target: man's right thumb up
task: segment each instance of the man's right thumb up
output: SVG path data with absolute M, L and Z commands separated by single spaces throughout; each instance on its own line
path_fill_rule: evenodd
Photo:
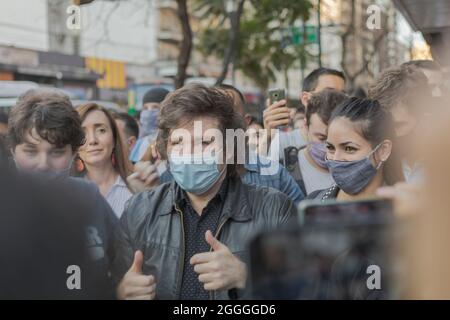
M 134 273 L 142 274 L 143 259 L 143 255 L 142 251 L 138 250 L 137 250 L 134 255 L 134 258 L 133 263 L 130 268 L 129 271 L 136 272 Z

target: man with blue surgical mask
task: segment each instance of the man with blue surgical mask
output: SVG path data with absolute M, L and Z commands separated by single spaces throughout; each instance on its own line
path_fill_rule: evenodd
M 307 195 L 317 190 L 321 190 L 331 187 L 334 183 L 325 160 L 327 151 L 326 144 L 328 125 L 329 120 L 334 109 L 341 103 L 347 99 L 346 94 L 333 90 L 327 90 L 313 94 L 310 99 L 306 113 L 306 125 L 305 125 L 307 140 L 307 146 L 302 148 L 298 151 L 297 168 L 292 173 L 297 182 L 301 187 L 303 192 Z
M 162 157 L 168 160 L 168 167 L 174 180 L 138 194 L 131 198 L 121 220 L 116 242 L 116 257 L 112 274 L 118 282 L 117 294 L 119 299 L 227 299 L 246 297 L 248 276 L 247 271 L 249 259 L 248 242 L 257 232 L 285 225 L 295 214 L 293 203 L 286 195 L 274 189 L 242 183 L 238 175 L 237 153 L 241 150 L 233 143 L 224 140 L 226 129 L 244 129 L 243 119 L 233 111 L 233 99 L 222 90 L 192 83 L 167 96 L 162 105 L 158 139 L 158 149 Z
M 140 114 L 140 120 L 139 137 L 130 154 L 129 158 L 134 164 L 141 160 L 144 155 L 151 144 L 155 142 L 157 135 L 157 124 L 160 112 L 160 105 L 167 95 L 169 91 L 161 87 L 155 87 L 151 89 L 144 95 L 143 100 L 142 110 Z
M 258 155 L 254 151 L 254 157 L 249 156 L 245 164 L 239 168 L 239 173 L 240 177 L 244 183 L 270 187 L 278 190 L 284 193 L 294 201 L 297 206 L 305 196 L 294 179 L 284 167 L 276 161 L 272 161 L 264 156 Z M 161 160 L 155 147 L 151 145 L 148 151 L 140 162 L 136 163 L 134 169 L 134 173 L 127 178 L 129 185 L 137 192 L 153 188 L 162 183 L 171 182 L 173 179 L 171 172 L 167 170 L 166 162 Z M 234 112 L 241 116 L 241 120 L 247 123 L 249 119 L 244 107 L 245 101 L 244 95 L 236 88 L 230 85 L 221 84 L 216 88 L 229 95 L 234 100 Z M 253 151 L 249 139 L 249 150 Z M 261 135 L 260 141 L 264 139 Z

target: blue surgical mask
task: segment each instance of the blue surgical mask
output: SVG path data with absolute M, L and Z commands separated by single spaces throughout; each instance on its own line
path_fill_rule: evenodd
M 160 113 L 159 109 L 146 109 L 141 112 L 140 117 L 140 121 L 141 125 L 140 130 L 140 137 L 143 137 L 154 134 L 157 130 L 157 126 L 158 118 Z
M 369 157 L 378 149 L 381 144 L 380 144 L 367 155 L 367 156 L 360 160 L 354 161 L 344 161 L 326 160 L 327 165 L 334 180 L 337 186 L 349 195 L 355 195 L 361 192 L 372 180 L 381 166 L 382 164 L 382 160 L 375 169 Z
M 197 155 L 187 154 L 185 155 L 171 155 L 169 158 L 169 169 L 174 179 L 182 189 L 188 192 L 199 195 L 208 191 L 219 179 L 224 172 L 226 167 L 220 173 L 218 169 L 216 158 L 210 155 Z

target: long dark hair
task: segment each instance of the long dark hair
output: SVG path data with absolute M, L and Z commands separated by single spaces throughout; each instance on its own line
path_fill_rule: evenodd
M 380 103 L 377 100 L 365 99 L 354 97 L 345 101 L 334 110 L 331 117 L 330 123 L 335 119 L 341 117 L 346 118 L 358 126 L 361 134 L 371 145 L 373 149 L 384 140 L 391 140 L 393 145 L 391 154 L 384 165 L 383 172 L 383 176 L 384 182 L 388 185 L 392 185 L 400 181 L 404 181 L 404 177 L 400 159 L 396 150 L 396 137 L 394 129 L 392 116 L 386 108 L 381 107 Z
M 87 103 L 85 104 L 79 105 L 76 109 L 80 116 L 82 122 L 84 121 L 89 113 L 93 111 L 99 111 L 103 112 L 108 119 L 110 126 L 112 130 L 114 142 L 113 156 L 115 160 L 115 164 L 113 164 L 115 170 L 120 176 L 127 185 L 128 186 L 126 178 L 132 171 L 131 164 L 128 159 L 126 155 L 124 146 L 118 129 L 116 123 L 108 110 L 102 106 L 95 103 Z M 83 174 L 86 172 L 80 172 Z

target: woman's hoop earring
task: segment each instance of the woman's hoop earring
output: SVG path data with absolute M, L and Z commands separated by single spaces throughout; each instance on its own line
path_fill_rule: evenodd
M 83 161 L 79 158 L 75 161 L 75 168 L 77 172 L 83 172 L 85 170 L 85 166 Z

